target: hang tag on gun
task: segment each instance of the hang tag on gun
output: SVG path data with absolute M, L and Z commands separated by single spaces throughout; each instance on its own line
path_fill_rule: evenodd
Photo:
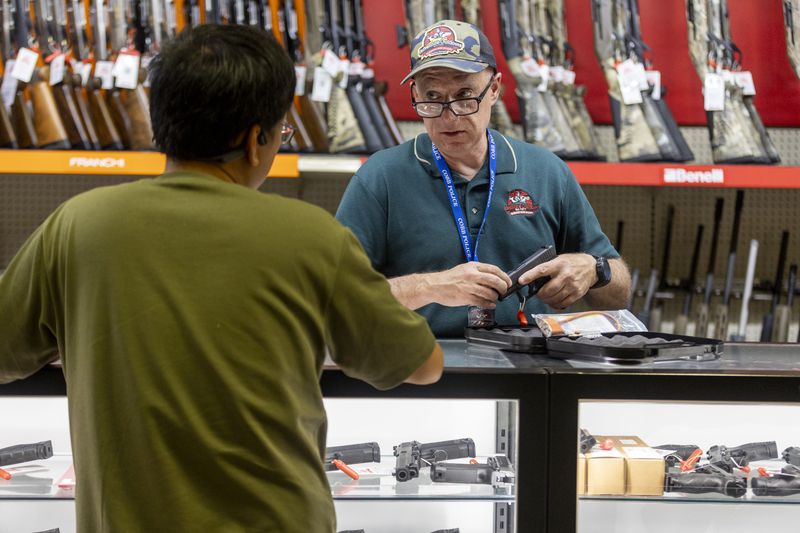
M 756 91 L 752 74 L 750 71 L 742 71 L 740 72 L 735 72 L 734 77 L 736 84 L 741 87 L 745 96 L 756 96 Z
M 646 71 L 645 73 L 649 87 L 652 87 L 651 96 L 653 100 L 661 100 L 661 71 L 652 70 L 650 71 Z
M 27 83 L 31 80 L 39 58 L 39 53 L 24 47 L 19 49 L 16 59 L 11 70 L 11 75 L 18 80 Z
M 97 61 L 95 64 L 95 69 L 94 76 L 101 79 L 102 84 L 100 88 L 108 90 L 113 88 L 113 74 L 112 74 L 114 63 L 110 61 Z
M 50 62 L 50 68 L 49 85 L 53 86 L 63 81 L 65 74 L 65 61 L 66 57 L 65 54 L 57 53 Z
M 704 83 L 704 109 L 707 111 L 723 111 L 725 107 L 725 82 L 722 76 L 718 74 L 709 72 L 706 75 Z
M 303 96 L 305 93 L 306 83 L 307 67 L 304 65 L 297 65 L 294 67 L 295 71 L 296 80 L 295 91 L 295 96 Z
M 14 77 L 11 74 L 13 68 L 14 60 L 9 60 L 6 64 L 6 68 L 0 88 L 0 94 L 2 94 L 2 102 L 8 109 L 12 106 L 15 98 L 18 84 L 18 80 Z
M 330 101 L 333 85 L 333 79 L 329 73 L 322 67 L 316 67 L 314 70 L 314 75 L 311 95 L 310 98 L 313 101 L 326 103 Z
M 120 53 L 117 58 L 112 71 L 115 78 L 115 83 L 116 87 L 126 89 L 135 89 L 138 83 L 140 58 L 139 54 L 127 53 Z
M 630 105 L 639 104 L 643 102 L 640 87 L 640 74 L 635 62 L 629 59 L 621 63 L 617 67 L 617 72 L 621 95 L 624 105 Z

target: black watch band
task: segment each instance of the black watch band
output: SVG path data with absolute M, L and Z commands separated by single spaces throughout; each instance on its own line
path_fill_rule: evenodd
M 597 277 L 597 282 L 589 289 L 595 289 L 603 287 L 609 284 L 611 280 L 611 268 L 609 262 L 605 257 L 592 255 L 595 259 L 595 269 Z

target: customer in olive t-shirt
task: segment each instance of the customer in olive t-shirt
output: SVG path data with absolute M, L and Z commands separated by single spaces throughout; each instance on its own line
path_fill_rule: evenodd
M 202 26 L 180 35 L 151 64 L 151 112 L 156 145 L 168 155 L 167 173 L 159 178 L 92 190 L 65 202 L 34 232 L 0 278 L 0 384 L 29 376 L 61 354 L 67 386 L 75 469 L 78 532 L 335 532 L 334 509 L 322 466 L 327 422 L 318 383 L 326 349 L 344 372 L 384 390 L 404 382 L 423 384 L 439 379 L 443 356 L 423 318 L 395 302 L 386 279 L 374 271 L 355 237 L 321 209 L 297 201 L 257 192 L 282 141 L 292 133 L 282 120 L 292 101 L 295 80 L 291 60 L 266 33 L 242 26 Z

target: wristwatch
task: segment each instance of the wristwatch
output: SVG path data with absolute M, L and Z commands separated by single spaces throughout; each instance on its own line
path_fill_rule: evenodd
M 612 274 L 610 265 L 605 257 L 597 256 L 593 256 L 596 262 L 595 269 L 598 281 L 594 285 L 589 288 L 591 289 L 595 289 L 603 287 L 610 283 Z

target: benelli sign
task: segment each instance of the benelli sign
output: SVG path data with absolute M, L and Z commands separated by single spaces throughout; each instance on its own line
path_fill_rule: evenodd
M 72 157 L 69 161 L 69 168 L 123 168 L 127 165 L 125 159 L 120 158 L 120 159 L 108 157 L 104 158 L 92 157 Z
M 724 184 L 724 171 L 721 169 L 713 169 L 706 171 L 692 171 L 681 168 L 664 168 L 663 182 L 667 184 Z

